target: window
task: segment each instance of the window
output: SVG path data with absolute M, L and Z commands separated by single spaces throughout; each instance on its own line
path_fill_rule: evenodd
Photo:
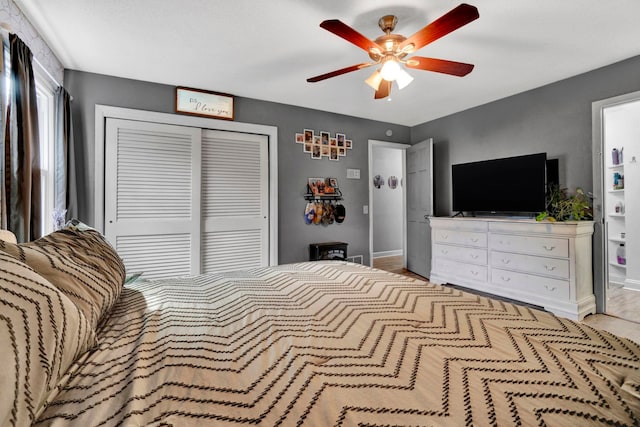
M 41 204 L 42 208 L 42 225 L 43 234 L 47 234 L 53 231 L 53 213 L 55 205 L 55 149 L 55 92 L 56 88 L 50 77 L 44 72 L 38 64 L 34 62 L 34 72 L 36 80 L 36 88 L 40 149 L 41 182 L 42 194 Z

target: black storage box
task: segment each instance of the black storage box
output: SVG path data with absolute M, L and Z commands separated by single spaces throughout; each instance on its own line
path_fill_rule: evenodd
M 322 243 L 311 243 L 309 249 L 310 254 L 309 259 L 310 261 L 323 260 L 346 260 L 347 256 L 347 248 L 348 244 L 343 242 L 326 242 Z

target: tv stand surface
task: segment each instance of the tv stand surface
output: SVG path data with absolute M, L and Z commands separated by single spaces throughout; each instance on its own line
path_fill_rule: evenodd
M 580 321 L 587 314 L 595 313 L 595 298 L 593 292 L 592 261 L 592 245 L 593 221 L 549 223 L 526 219 L 492 218 L 430 217 L 432 232 L 432 266 L 430 281 L 437 284 L 450 283 L 541 306 L 557 315 Z

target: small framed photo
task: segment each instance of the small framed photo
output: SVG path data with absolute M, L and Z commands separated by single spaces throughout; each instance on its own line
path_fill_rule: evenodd
M 321 139 L 320 135 L 314 135 L 313 138 L 313 144 L 321 145 Z
M 325 193 L 325 189 L 326 185 L 325 182 L 325 178 L 308 178 L 308 187 L 312 194 L 317 195 L 324 195 Z
M 306 153 L 311 153 L 312 151 L 313 144 L 305 142 L 304 145 L 303 151 Z
M 304 141 L 307 142 L 313 142 L 314 130 L 304 129 Z
M 329 145 L 330 134 L 331 133 L 322 131 L 321 133 L 320 131 L 321 141 L 324 146 L 325 145 Z
M 321 157 L 321 146 L 316 144 L 312 144 L 311 153 L 311 158 L 314 159 L 320 159 Z
M 337 142 L 337 146 L 340 147 L 345 147 L 345 135 L 340 133 L 337 133 L 336 136 Z
M 339 160 L 338 149 L 338 147 L 330 147 L 330 160 L 337 161 Z
M 341 156 L 346 156 L 346 148 L 344 147 L 337 147 L 338 151 L 338 155 Z
M 330 143 L 329 145 L 333 147 L 337 146 L 337 142 L 336 138 L 330 138 Z
M 338 185 L 337 179 L 335 178 L 328 178 L 331 186 L 332 187 L 336 189 L 339 188 Z
M 324 157 L 329 157 L 330 155 L 330 149 L 331 147 L 327 145 L 321 145 L 321 155 Z
M 300 133 L 296 133 L 295 136 L 295 142 L 301 144 L 305 142 L 304 134 Z
M 352 140 L 346 139 L 345 142 L 346 148 L 348 149 L 352 149 Z

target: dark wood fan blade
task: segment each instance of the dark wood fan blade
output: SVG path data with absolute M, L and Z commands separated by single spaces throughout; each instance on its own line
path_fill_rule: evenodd
M 319 26 L 323 28 L 359 47 L 368 52 L 372 49 L 378 49 L 380 52 L 384 50 L 377 44 L 341 21 L 336 19 L 323 21 Z
M 464 63 L 439 59 L 414 56 L 406 61 L 405 65 L 409 68 L 437 72 L 461 77 L 470 73 L 473 69 L 475 65 Z
M 380 84 L 378 90 L 375 92 L 374 99 L 381 99 L 386 97 L 390 95 L 391 90 L 392 82 L 383 79 Z
M 410 44 L 414 45 L 413 52 L 471 22 L 480 16 L 476 7 L 463 3 L 450 11 L 435 21 L 426 26 L 407 39 L 398 46 L 400 50 Z
M 347 73 L 359 70 L 373 65 L 375 64 L 369 63 L 362 63 L 347 67 L 327 73 L 310 78 L 307 79 L 307 82 L 317 82 Z

